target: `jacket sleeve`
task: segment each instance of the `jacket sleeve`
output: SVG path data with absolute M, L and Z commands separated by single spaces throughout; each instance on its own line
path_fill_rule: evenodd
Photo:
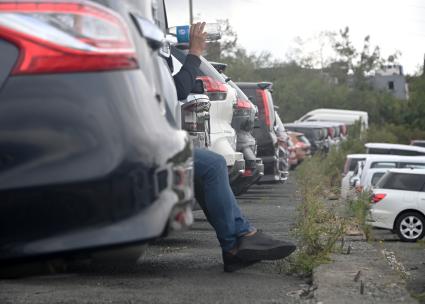
M 186 99 L 191 92 L 194 86 L 197 77 L 199 73 L 199 67 L 201 63 L 200 58 L 194 55 L 188 54 L 185 61 L 180 71 L 173 77 L 177 92 L 178 100 L 182 100 Z

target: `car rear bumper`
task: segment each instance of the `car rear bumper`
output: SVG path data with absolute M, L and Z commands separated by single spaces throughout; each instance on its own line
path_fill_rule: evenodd
M 192 149 L 186 132 L 173 130 L 161 114 L 155 97 L 145 93 L 151 91 L 151 86 L 139 70 L 113 72 L 10 77 L 0 92 L 0 144 L 2 148 L 0 178 L 0 260 L 15 259 L 93 249 L 142 241 L 161 236 L 170 222 L 169 217 L 184 205 L 191 203 L 193 196 Z
M 232 183 L 236 180 L 241 176 L 242 176 L 245 171 L 245 160 L 241 159 L 243 160 L 237 160 L 235 161 L 233 166 L 229 169 L 229 182 Z
M 251 164 L 245 168 L 245 172 L 239 175 L 231 184 L 233 191 L 236 195 L 240 194 L 246 191 L 252 185 L 259 181 L 264 175 L 264 166 L 261 159 L 257 159 L 256 162 Z
M 379 228 L 388 229 L 392 230 L 394 226 L 394 222 L 395 218 L 393 213 L 385 210 L 376 209 L 372 207 L 369 211 L 369 212 L 366 219 L 367 223 L 374 227 Z
M 264 166 L 264 176 L 260 179 L 259 183 L 268 182 L 283 182 L 287 180 L 289 174 L 288 171 L 285 171 L 279 170 L 279 159 L 275 156 L 271 156 L 267 157 L 262 157 L 262 159 Z

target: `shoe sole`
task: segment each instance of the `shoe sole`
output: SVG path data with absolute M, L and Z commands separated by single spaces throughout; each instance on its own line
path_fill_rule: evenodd
M 224 272 L 231 273 L 236 271 L 250 266 L 256 263 L 260 262 L 260 260 L 256 260 L 258 261 L 248 261 L 239 263 L 231 264 L 224 264 Z
M 282 259 L 288 256 L 295 251 L 296 247 L 295 245 L 286 245 L 265 250 L 249 249 L 241 249 L 237 252 L 236 256 L 244 261 L 249 262 L 257 261 L 262 260 L 275 260 Z

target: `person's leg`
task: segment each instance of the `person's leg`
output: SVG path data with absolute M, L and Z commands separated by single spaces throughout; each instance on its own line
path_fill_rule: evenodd
M 247 220 L 243 216 L 231 189 L 229 183 L 227 166 L 225 160 L 222 156 L 211 151 L 199 149 L 195 149 L 194 158 L 195 173 L 196 197 L 206 215 L 208 220 L 214 228 L 223 251 L 228 252 L 236 247 L 238 237 L 255 230 Z
M 207 150 L 195 150 L 194 158 L 195 170 L 195 190 L 197 199 L 206 214 L 207 218 L 214 228 L 222 249 L 224 269 L 225 272 L 233 272 L 263 260 L 271 260 L 284 258 L 293 252 L 296 247 L 292 243 L 276 240 L 269 236 L 261 232 L 257 232 L 243 216 L 231 189 L 228 178 L 228 173 L 226 163 L 222 156 Z

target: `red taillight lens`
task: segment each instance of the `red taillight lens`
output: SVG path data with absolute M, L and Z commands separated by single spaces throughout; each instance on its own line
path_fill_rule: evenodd
M 243 172 L 242 176 L 247 177 L 249 177 L 253 175 L 253 173 L 251 169 L 245 169 L 244 174 Z
M 114 12 L 104 7 L 88 1 L 40 1 L 11 2 L 0 2 L 0 37 L 17 45 L 20 50 L 20 57 L 13 71 L 13 75 L 28 74 L 56 73 L 97 71 L 138 68 L 134 47 L 131 40 L 129 31 L 121 17 Z
M 208 76 L 198 76 L 197 79 L 199 79 L 203 81 L 204 87 L 205 92 L 210 99 L 211 100 L 224 100 L 226 99 L 228 90 L 226 85 L 223 83 L 212 78 Z
M 378 193 L 380 194 L 374 194 L 372 197 L 371 202 L 373 203 L 377 203 L 386 197 L 386 194 L 382 193 Z
M 257 98 L 258 98 L 263 101 L 264 113 L 265 123 L 267 127 L 271 127 L 271 119 L 269 105 L 268 97 L 266 91 L 266 90 L 261 89 L 257 89 Z
M 328 130 L 329 135 L 332 139 L 334 137 L 335 131 L 332 127 L 329 127 Z
M 243 99 L 239 98 L 237 99 L 236 108 L 239 109 L 251 109 L 252 107 L 251 103 Z

